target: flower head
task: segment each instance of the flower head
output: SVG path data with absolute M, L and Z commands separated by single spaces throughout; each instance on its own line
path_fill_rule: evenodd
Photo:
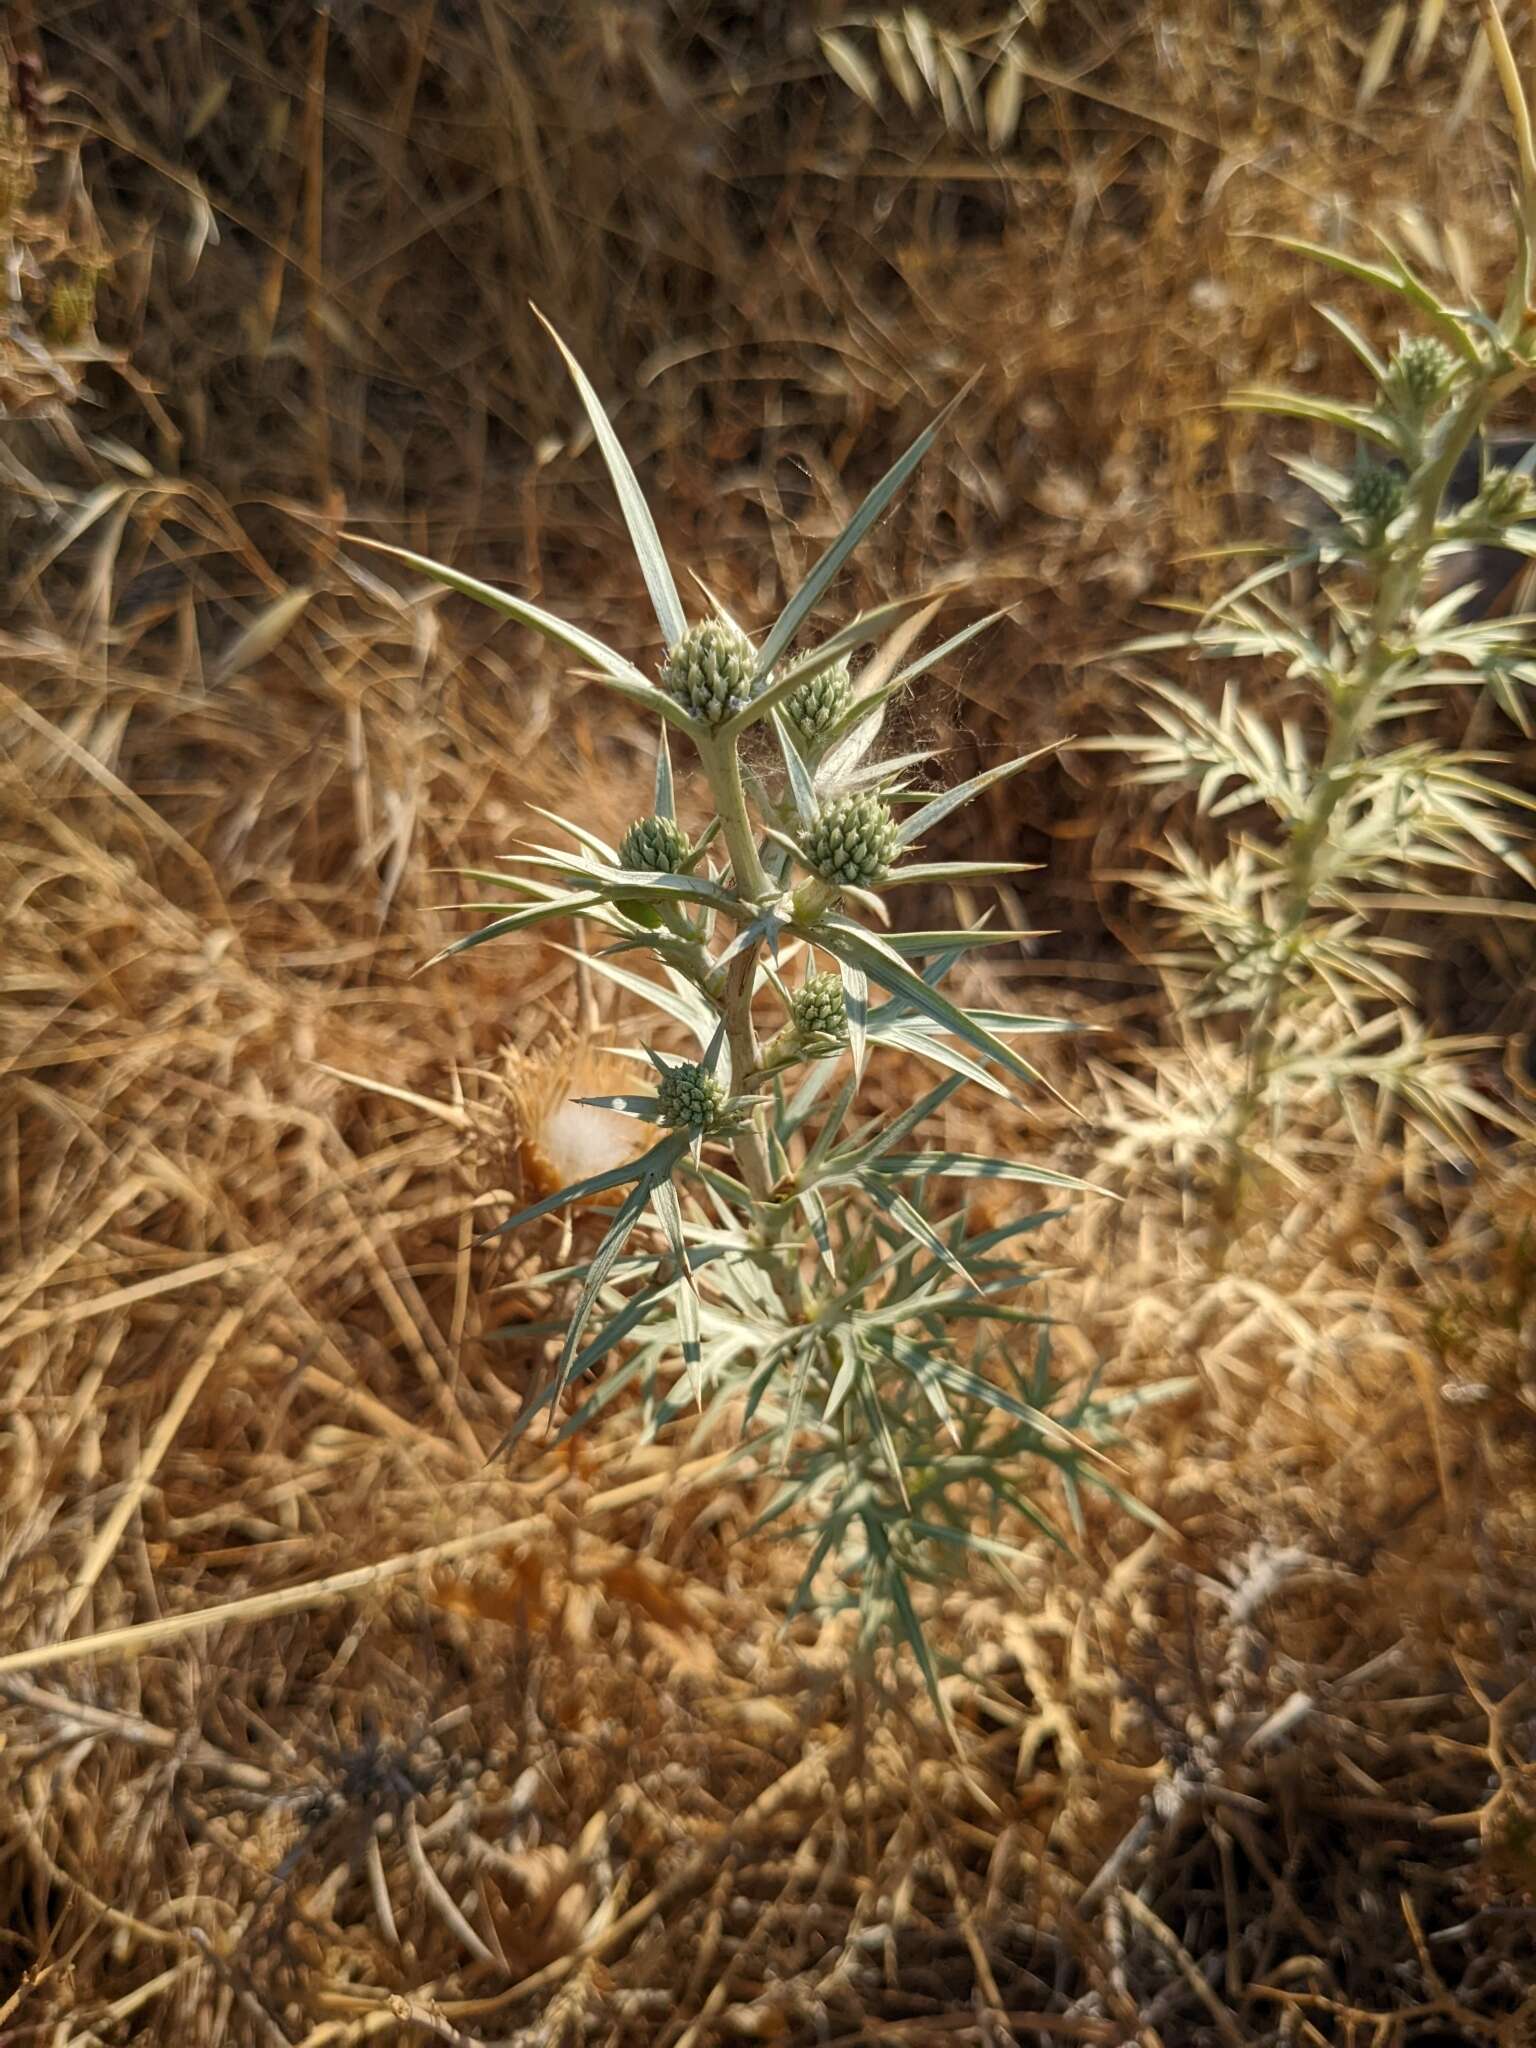
M 701 1065 L 684 1063 L 670 1068 L 659 1076 L 657 1094 L 661 1123 L 672 1127 L 708 1130 L 718 1119 L 727 1099 L 726 1087 L 716 1076 Z
M 835 972 L 820 972 L 810 976 L 791 999 L 791 1017 L 794 1030 L 804 1040 L 844 1036 L 847 1022 L 845 997 L 841 977 Z
M 1387 380 L 1390 393 L 1411 419 L 1421 419 L 1443 394 L 1455 371 L 1456 362 L 1449 349 L 1435 337 L 1418 336 L 1405 339 L 1392 359 Z
M 1348 509 L 1352 515 L 1371 527 L 1384 528 L 1396 515 L 1402 504 L 1403 491 L 1402 480 L 1393 469 L 1363 460 L 1357 467 L 1348 502 Z
M 745 708 L 750 699 L 750 681 L 757 654 L 746 634 L 729 621 L 714 618 L 692 626 L 671 651 L 661 669 L 661 685 L 687 712 L 711 725 L 722 724 Z
M 872 885 L 882 877 L 896 848 L 897 826 L 889 805 L 877 793 L 855 792 L 834 798 L 819 811 L 805 833 L 805 858 L 813 873 L 829 884 L 849 886 Z
M 628 871 L 672 874 L 683 873 L 694 850 L 687 836 L 672 819 L 655 815 L 636 821 L 627 829 L 618 847 L 618 865 Z
M 811 739 L 817 738 L 839 719 L 848 706 L 853 691 L 848 661 L 843 658 L 801 683 L 790 695 L 785 706 L 789 719 L 802 735 Z

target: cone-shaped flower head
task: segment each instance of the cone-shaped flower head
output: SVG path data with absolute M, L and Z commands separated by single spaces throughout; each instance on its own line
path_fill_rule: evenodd
M 682 1064 L 669 1069 L 659 1077 L 657 1091 L 661 1122 L 667 1126 L 707 1129 L 716 1121 L 727 1100 L 725 1085 L 700 1064 Z
M 835 972 L 819 972 L 811 976 L 792 998 L 791 1015 L 794 1028 L 802 1038 L 841 1037 L 846 1029 L 846 1005 L 841 977 Z
M 889 806 L 878 794 L 857 792 L 836 797 L 821 809 L 805 832 L 804 846 L 808 866 L 819 878 L 834 885 L 869 886 L 884 875 L 896 846 L 897 826 Z
M 693 851 L 690 840 L 671 818 L 651 816 L 634 822 L 625 832 L 618 847 L 618 864 L 626 870 L 670 874 L 678 874 L 684 871 Z
M 713 618 L 692 626 L 669 654 L 661 670 L 661 685 L 687 712 L 711 725 L 719 725 L 745 708 L 750 696 L 749 681 L 757 656 L 748 636 L 728 621 Z
M 851 700 L 852 688 L 849 663 L 845 659 L 835 662 L 797 687 L 789 696 L 786 707 L 789 718 L 802 735 L 813 740 L 830 728 L 843 714 Z
M 1388 383 L 1392 394 L 1411 418 L 1421 418 L 1441 396 L 1450 382 L 1456 367 L 1455 357 L 1443 343 L 1433 337 L 1419 336 L 1404 340 L 1393 359 L 1388 372 Z
M 1357 466 L 1348 503 L 1350 513 L 1370 526 L 1382 527 L 1390 523 L 1402 505 L 1403 489 L 1401 479 L 1391 470 L 1383 466 L 1364 461 Z

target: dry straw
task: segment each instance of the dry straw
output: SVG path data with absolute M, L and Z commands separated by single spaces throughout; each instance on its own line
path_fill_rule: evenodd
M 55 251 L 114 256 L 97 288 L 89 402 L 7 436 L 4 538 L 26 573 L 5 624 L 0 1051 L 4 1652 L 73 1657 L 6 1677 L 3 2027 L 28 2039 L 333 2045 L 390 2039 L 1085 2041 L 1524 2039 L 1531 2015 L 1531 1188 L 1518 1161 L 1476 1188 L 1333 1124 L 1317 1132 L 1303 1180 L 1209 1273 L 1165 1191 L 1088 1209 L 1042 1239 L 1064 1369 L 1115 1395 L 1172 1375 L 1200 1382 L 1136 1434 L 1125 1477 L 1177 1535 L 1091 1509 L 1079 1563 L 1033 1555 L 1018 1587 L 969 1586 L 932 1615 L 962 1758 L 895 1670 L 892 1714 L 846 1683 L 838 1634 L 780 1626 L 801 1560 L 637 1438 L 636 1418 L 508 1473 L 483 1458 L 550 1366 L 543 1336 L 490 1346 L 492 1328 L 562 1319 L 558 1237 L 474 1247 L 517 1198 L 505 1047 L 538 1065 L 555 1015 L 588 1017 L 582 967 L 555 946 L 412 974 L 454 931 L 442 869 L 492 865 L 544 803 L 616 837 L 651 794 L 639 746 L 525 647 L 336 567 L 341 513 L 507 580 L 582 594 L 577 623 L 612 638 L 643 603 L 524 300 L 531 291 L 630 398 L 617 423 L 668 511 L 663 536 L 737 615 L 758 618 L 818 553 L 944 392 L 985 369 L 950 446 L 868 552 L 851 607 L 957 570 L 1019 623 L 949 671 L 958 745 L 1032 747 L 1123 718 L 1086 656 L 1139 631 L 1138 597 L 1181 580 L 1172 560 L 1258 526 L 1277 429 L 1218 411 L 1232 383 L 1338 377 L 1348 356 L 1253 229 L 1333 240 L 1341 217 L 1405 236 L 1444 293 L 1500 264 L 1509 142 L 1490 114 L 1494 68 L 1468 7 L 1288 8 L 1276 33 L 1227 6 L 888 10 L 823 21 L 881 81 L 872 107 L 788 5 L 703 28 L 676 11 L 486 7 L 281 9 L 88 3 L 41 10 L 47 128 L 28 216 Z M 1121 1074 L 1172 1056 L 1120 870 L 1145 868 L 1144 817 L 1077 756 L 977 803 L 986 845 L 1050 867 L 1019 882 L 1017 923 L 1060 931 L 981 965 L 966 1000 L 1069 1011 Z M 1486 1029 L 1523 974 L 1506 921 L 1429 963 L 1415 986 L 1447 1028 Z M 1026 1142 L 1091 1177 L 1099 1137 L 1048 1111 Z M 968 1150 L 1021 1139 L 1003 1104 L 956 1116 Z M 1081 1038 L 1045 1062 L 1064 1094 L 1090 1100 Z M 422 1577 L 422 1556 L 482 1534 L 492 1547 Z M 1492 711 L 1486 744 L 1526 744 Z

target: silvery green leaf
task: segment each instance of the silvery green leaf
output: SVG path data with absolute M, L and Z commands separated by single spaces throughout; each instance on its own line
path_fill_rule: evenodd
M 868 980 L 862 968 L 850 961 L 839 959 L 838 966 L 843 990 L 850 1048 L 856 1082 L 862 1081 L 866 1056 L 868 1029 Z
M 1052 742 L 1025 755 L 994 767 L 938 795 L 902 823 L 896 843 L 903 847 L 911 845 L 926 831 L 988 788 L 1010 777 L 1065 742 Z
M 814 819 L 818 807 L 817 796 L 810 771 L 791 738 L 786 720 L 776 710 L 772 714 L 772 725 L 785 764 L 788 781 L 800 826 L 806 826 Z
M 1229 408 L 1290 417 L 1332 427 L 1362 437 L 1396 455 L 1402 454 L 1401 432 L 1389 416 L 1367 407 L 1313 397 L 1307 394 L 1263 387 L 1235 390 L 1224 402 Z
M 974 376 L 882 477 L 782 611 L 761 648 L 756 674 L 759 679 L 770 673 L 829 584 L 875 522 L 888 507 L 976 381 Z
M 875 639 L 907 614 L 929 601 L 929 595 L 921 593 L 882 604 L 860 615 L 811 651 L 784 665 L 735 717 L 721 724 L 717 734 L 724 739 L 732 739 L 782 705 L 798 686 L 837 659 Z M 767 673 L 759 657 L 758 674 Z
M 615 488 L 630 538 L 669 651 L 687 631 L 687 621 L 653 521 L 632 468 L 596 392 L 567 345 L 536 305 L 532 310 L 556 343 L 581 397 Z
M 578 653 L 594 665 L 593 676 L 622 695 L 690 733 L 696 730 L 696 722 L 667 694 L 646 680 L 638 669 L 588 633 L 510 593 L 411 551 L 350 532 L 341 537 L 396 559 L 420 573 Z
M 1038 871 L 1040 863 L 990 862 L 962 862 L 915 863 L 894 869 L 874 885 L 881 893 L 894 887 L 919 883 L 950 882 L 965 879 L 1001 878 L 1007 875 Z
M 623 1201 L 591 1262 L 573 1313 L 556 1373 L 553 1399 L 557 1400 L 569 1380 L 582 1336 L 611 1268 L 644 1213 L 651 1194 L 651 1178 L 646 1176 L 640 1179 Z
M 614 848 L 580 825 L 538 805 L 531 804 L 527 807 L 533 814 L 544 818 L 569 834 L 588 849 L 600 860 L 610 865 L 616 864 L 616 853 Z
M 654 1123 L 658 1121 L 658 1106 L 656 1097 L 652 1095 L 641 1096 L 620 1094 L 598 1096 L 587 1096 L 571 1098 L 578 1104 L 632 1117 L 644 1121 Z
M 1319 304 L 1313 309 L 1336 330 L 1364 364 L 1378 385 L 1386 381 L 1388 370 L 1386 362 L 1347 316 L 1327 304 Z
M 702 1407 L 703 1394 L 700 1347 L 700 1303 L 692 1273 L 681 1208 L 676 1189 L 670 1178 L 656 1181 L 652 1191 L 652 1203 L 662 1222 L 673 1257 L 679 1269 L 680 1284 L 676 1297 L 684 1360 L 698 1405 Z
M 475 948 L 490 941 L 551 919 L 579 915 L 602 903 L 602 897 L 571 894 L 531 905 L 498 918 L 491 924 L 461 938 L 443 948 L 426 962 L 422 972 L 448 958 Z
M 669 1136 L 636 1160 L 568 1185 L 537 1203 L 525 1208 L 483 1234 L 479 1241 L 484 1242 L 523 1227 L 572 1201 L 584 1200 L 657 1173 L 670 1173 L 686 1150 L 686 1139 L 680 1136 Z
M 936 1152 L 879 1156 L 871 1170 L 895 1178 L 941 1177 L 1013 1181 L 1100 1194 L 1115 1200 L 1110 1191 L 1086 1180 L 1029 1162 L 953 1152 Z
M 893 949 L 875 935 L 831 917 L 818 928 L 818 942 L 835 955 L 863 968 L 870 978 L 893 995 L 903 996 L 917 1009 L 942 1024 L 1018 1078 L 1043 1086 L 1056 1095 L 1039 1071 L 986 1028 L 975 1023 L 968 1014 L 909 970 Z
M 900 1225 L 905 1232 L 934 1257 L 950 1268 L 964 1281 L 971 1284 L 971 1276 L 964 1265 L 923 1216 L 894 1189 L 883 1185 L 879 1166 L 858 1175 L 859 1183 Z

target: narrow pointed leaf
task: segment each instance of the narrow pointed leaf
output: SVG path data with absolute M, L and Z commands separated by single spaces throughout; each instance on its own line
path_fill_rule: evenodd
M 677 1295 L 678 1318 L 685 1364 L 697 1403 L 702 1409 L 703 1387 L 701 1367 L 700 1306 L 684 1232 L 682 1212 L 676 1189 L 669 1178 L 657 1182 L 652 1191 L 652 1202 L 662 1222 L 673 1257 L 679 1269 L 680 1283 Z
M 921 593 L 879 605 L 860 615 L 815 648 L 783 667 L 740 713 L 716 729 L 722 739 L 731 738 L 780 707 L 796 687 L 844 655 L 879 637 L 892 625 L 929 600 L 930 595 Z
M 902 847 L 910 846 L 926 831 L 988 788 L 1012 776 L 1067 741 L 1051 743 L 1016 759 L 998 765 L 940 794 L 903 821 L 897 836 L 897 844 Z
M 483 1235 L 481 1242 L 509 1233 L 575 1200 L 585 1200 L 629 1183 L 645 1179 L 647 1175 L 670 1173 L 686 1148 L 685 1138 L 670 1136 L 635 1160 L 569 1185 L 515 1214 Z
M 532 310 L 556 344 L 581 397 L 618 496 L 625 523 L 668 649 L 674 647 L 687 631 L 687 621 L 653 521 L 632 468 L 596 392 L 566 343 L 536 305 Z
M 760 652 L 756 676 L 766 676 L 787 648 L 827 587 L 857 546 L 893 500 L 977 380 L 974 376 L 882 477 L 782 611 Z

